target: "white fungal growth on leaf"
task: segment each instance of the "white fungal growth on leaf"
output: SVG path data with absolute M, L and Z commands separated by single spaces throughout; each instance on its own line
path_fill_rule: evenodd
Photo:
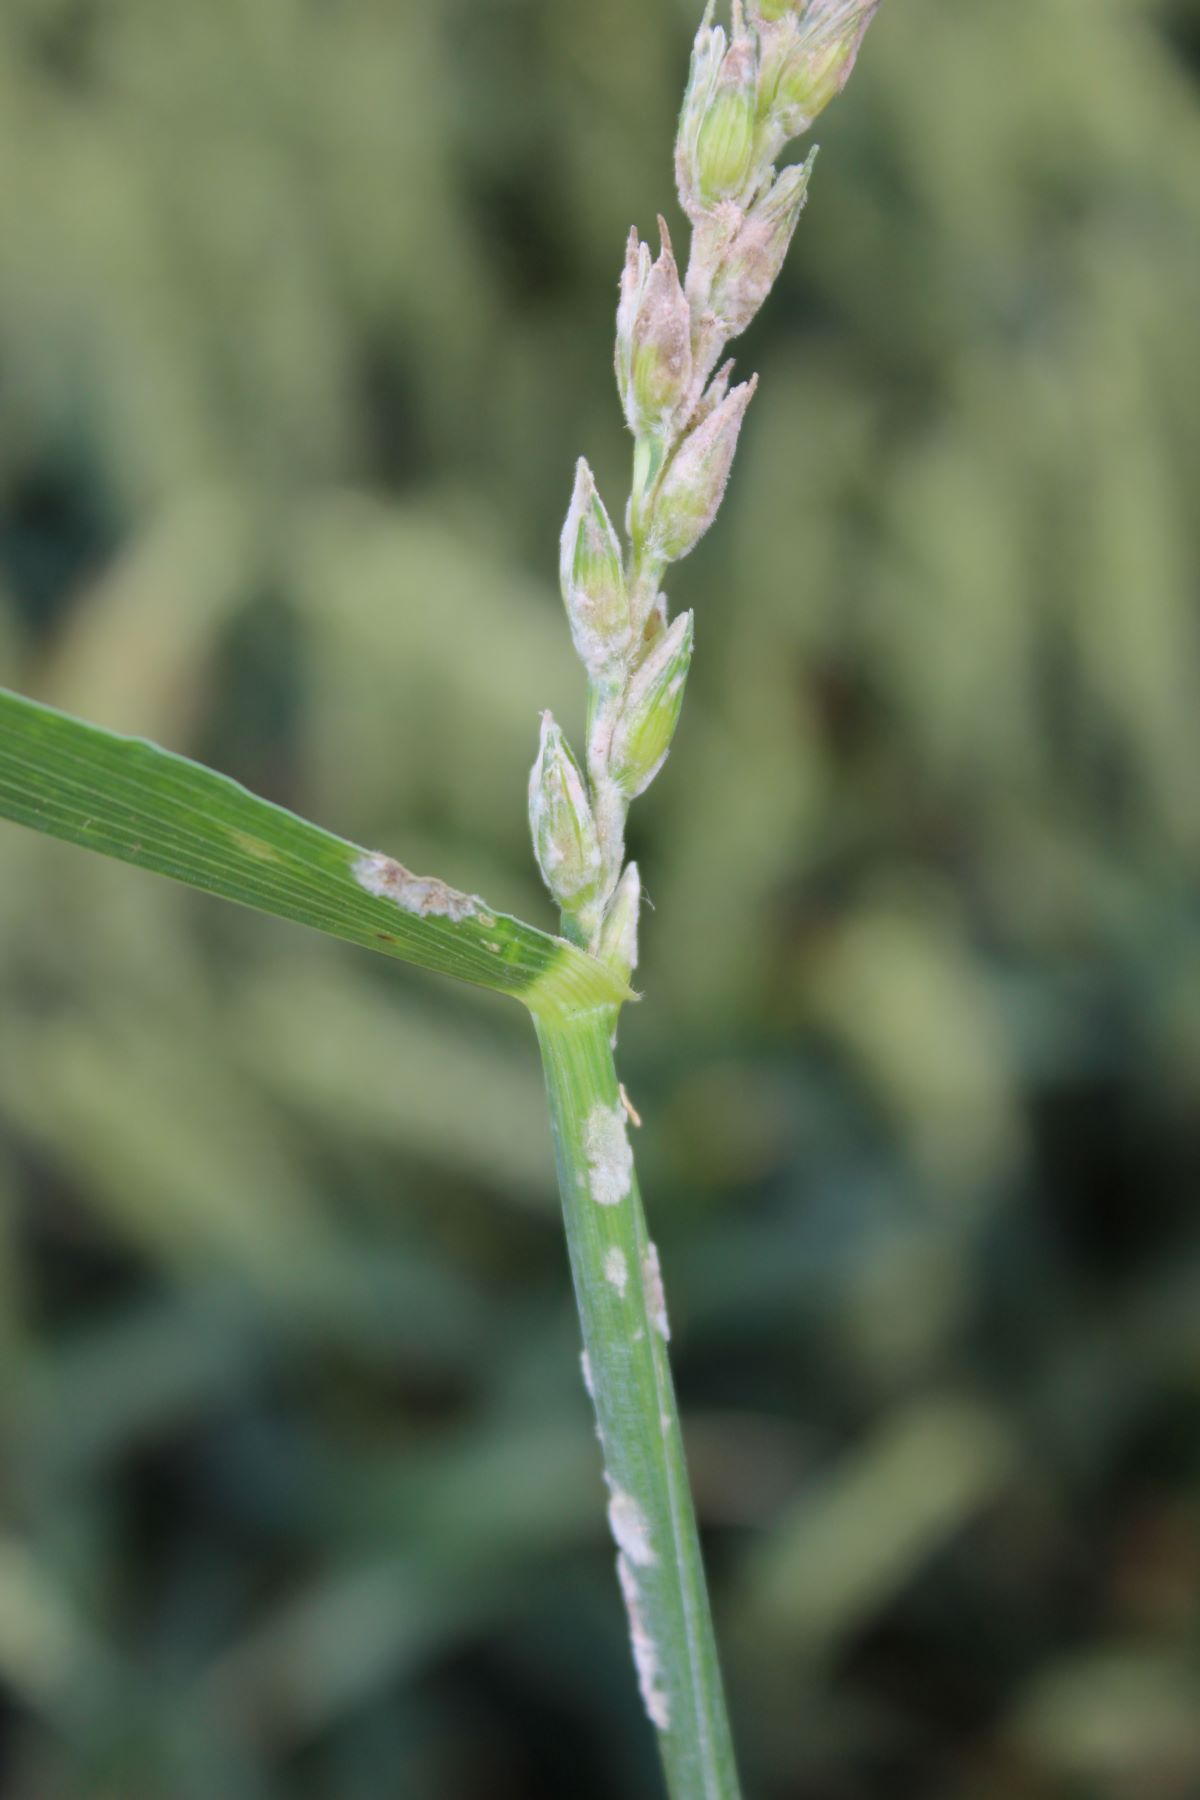
M 597 1104 L 590 1112 L 585 1123 L 584 1142 L 589 1172 L 589 1191 L 597 1204 L 608 1206 L 619 1204 L 629 1193 L 632 1179 L 633 1161 L 623 1108 Z
M 624 1554 L 619 1554 L 617 1560 L 618 1575 L 628 1617 L 632 1648 L 641 1696 L 648 1716 L 658 1730 L 665 1731 L 670 1727 L 669 1696 L 659 1684 L 661 1665 L 657 1644 L 646 1626 L 638 1583 L 633 1570 Z
M 648 1241 L 642 1260 L 642 1272 L 644 1293 L 647 1307 L 656 1329 L 665 1341 L 670 1339 L 670 1327 L 666 1309 L 665 1296 L 657 1247 L 652 1241 Z
M 589 1355 L 587 1351 L 583 1350 L 580 1357 L 581 1370 L 584 1386 L 589 1397 L 594 1403 L 595 1393 Z
M 630 1563 L 643 1567 L 653 1566 L 657 1561 L 650 1537 L 649 1525 L 641 1508 L 633 1497 L 619 1488 L 612 1487 L 608 1508 L 608 1517 L 611 1531 L 618 1548 Z
M 394 860 L 376 852 L 368 852 L 356 859 L 352 871 L 357 884 L 369 895 L 392 902 L 405 912 L 418 917 L 441 917 L 456 922 L 476 918 L 494 924 L 494 917 L 486 914 L 478 898 L 459 892 L 436 878 L 415 875 Z
M 613 1246 L 607 1252 L 604 1265 L 605 1278 L 623 1300 L 625 1296 L 628 1280 L 628 1264 L 623 1251 L 617 1246 Z

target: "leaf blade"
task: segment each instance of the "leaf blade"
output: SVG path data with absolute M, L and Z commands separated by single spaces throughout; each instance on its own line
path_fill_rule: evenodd
M 432 878 L 414 877 L 391 859 L 348 842 L 247 790 L 234 780 L 144 740 L 112 733 L 0 688 L 0 817 L 233 901 L 409 963 L 514 996 L 531 1007 L 612 1005 L 630 996 L 602 964 L 560 939 L 492 909 L 477 897 L 459 894 Z

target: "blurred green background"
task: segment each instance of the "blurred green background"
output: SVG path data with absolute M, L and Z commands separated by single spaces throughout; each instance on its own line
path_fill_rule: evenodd
M 1200 1793 L 1200 640 L 1196 485 L 1200 470 L 1200 7 L 1185 0 L 886 0 L 849 91 L 821 123 L 822 160 L 788 273 L 739 357 L 763 376 L 722 523 L 671 584 L 698 616 L 698 658 L 674 760 L 633 821 L 651 900 L 623 1070 L 646 1125 L 638 1147 L 672 1307 L 679 1380 L 746 1785 L 761 1800 L 1186 1800 Z M 659 1780 L 630 1670 L 585 1403 L 532 1032 L 511 1009 L 6 827 L 0 829 L 0 1790 L 8 1800 L 650 1800 Z M 209 760 L 276 800 L 549 926 L 526 842 L 523 786 L 544 704 L 578 734 L 583 699 L 555 589 L 556 539 L 580 451 L 619 505 L 629 458 L 608 363 L 623 236 L 671 198 L 670 142 L 698 0 L 5 0 L 0 20 L 0 673 L 9 686 Z

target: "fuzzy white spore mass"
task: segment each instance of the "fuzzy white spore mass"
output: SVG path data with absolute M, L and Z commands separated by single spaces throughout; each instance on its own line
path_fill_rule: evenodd
M 629 1562 L 622 1553 L 617 1558 L 618 1574 L 629 1622 L 631 1642 L 641 1696 L 648 1716 L 658 1730 L 665 1731 L 669 1728 L 670 1716 L 668 1695 L 659 1684 L 661 1669 L 658 1647 L 646 1626 L 637 1579 Z
M 358 885 L 369 895 L 392 902 L 405 912 L 418 917 L 441 917 L 456 922 L 483 917 L 480 900 L 451 888 L 436 878 L 416 876 L 394 860 L 379 853 L 365 853 L 353 864 L 353 875 Z
M 616 1291 L 623 1300 L 626 1294 L 628 1279 L 628 1264 L 623 1251 L 617 1246 L 612 1246 L 606 1254 L 604 1266 L 605 1279 Z
M 644 1292 L 647 1307 L 655 1327 L 665 1342 L 671 1338 L 658 1252 L 655 1244 L 649 1240 L 642 1259 L 642 1271 Z
M 608 1506 L 608 1518 L 613 1537 L 618 1548 L 631 1563 L 641 1567 L 652 1566 L 658 1561 L 650 1540 L 649 1526 L 644 1514 L 635 1499 L 623 1490 L 613 1487 Z
M 598 1103 L 590 1112 L 585 1123 L 584 1140 L 589 1173 L 589 1192 L 598 1205 L 611 1206 L 619 1204 L 630 1192 L 633 1168 L 633 1157 L 628 1138 L 624 1111 L 619 1105 L 611 1108 Z

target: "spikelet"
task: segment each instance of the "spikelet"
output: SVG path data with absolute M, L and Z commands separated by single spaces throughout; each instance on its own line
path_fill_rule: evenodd
M 632 545 L 626 554 L 587 463 L 580 459 L 561 546 L 561 588 L 573 639 L 589 680 L 586 776 L 548 713 L 530 786 L 530 815 L 539 864 L 572 932 L 626 979 L 635 964 L 640 885 L 635 865 L 623 866 L 627 805 L 650 785 L 666 758 L 676 728 L 693 651 L 693 615 L 670 620 L 660 583 L 667 566 L 690 554 L 719 511 L 757 376 L 731 387 L 731 362 L 718 369 L 724 347 L 748 327 L 776 283 L 807 198 L 815 151 L 803 163 L 777 168 L 777 157 L 844 87 L 880 0 L 731 0 L 729 29 L 714 23 L 716 0 L 710 0 L 694 42 L 674 152 L 679 199 L 694 228 L 684 280 L 663 220 L 657 257 L 634 229 L 628 240 L 617 309 L 615 367 L 622 408 L 635 441 L 633 490 L 625 516 Z

